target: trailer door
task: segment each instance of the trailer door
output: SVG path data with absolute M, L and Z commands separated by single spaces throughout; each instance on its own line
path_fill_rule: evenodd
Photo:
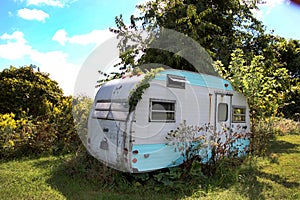
M 217 132 L 221 132 L 225 129 L 229 129 L 231 126 L 231 119 L 232 113 L 231 115 L 232 107 L 232 98 L 233 94 L 232 93 L 222 92 L 216 92 L 215 95 L 215 113 L 214 126 L 214 130 Z

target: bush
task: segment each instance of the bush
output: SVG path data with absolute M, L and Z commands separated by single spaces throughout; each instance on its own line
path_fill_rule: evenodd
M 5 157 L 9 156 L 13 152 L 19 149 L 20 147 L 24 145 L 25 141 L 28 141 L 30 134 L 28 132 L 24 134 L 23 135 L 22 130 L 24 130 L 24 126 L 28 124 L 29 122 L 30 121 L 24 119 L 20 120 L 15 120 L 15 116 L 12 112 L 8 114 L 4 114 L 4 115 L 0 114 L 0 148 L 1 146 L 0 153 L 1 157 Z
M 281 118 L 277 118 L 275 119 L 274 120 L 274 133 L 278 135 L 295 134 L 300 134 L 300 123 L 290 119 Z
M 93 101 L 92 99 L 86 96 L 77 96 L 79 97 L 74 97 L 73 100 L 72 111 L 75 129 L 81 140 L 86 144 L 88 128 L 88 120 L 89 116 Z
M 253 155 L 266 155 L 267 151 L 267 150 L 270 145 L 271 140 L 275 139 L 276 134 L 277 135 L 294 134 L 300 134 L 300 123 L 289 119 L 274 117 L 269 117 L 271 118 L 267 118 L 261 119 L 256 121 L 254 126 L 252 126 L 253 129 L 252 132 L 256 133 L 252 135 L 251 140 L 252 149 L 251 151 Z
M 90 108 L 92 101 L 89 97 L 79 97 L 74 99 L 71 97 L 63 97 L 55 106 L 50 102 L 46 101 L 44 105 L 44 109 L 47 110 L 48 116 L 41 116 L 34 119 L 25 112 L 21 111 L 18 117 L 13 113 L 4 114 L 0 114 L 0 156 L 7 158 L 25 156 L 33 154 L 49 153 L 54 154 L 59 154 L 63 153 L 76 152 L 78 148 L 82 148 L 81 141 L 77 133 L 78 131 L 82 133 L 87 132 L 87 124 Z M 75 119 L 74 121 L 73 113 L 74 113 Z
M 255 121 L 254 125 L 252 125 L 252 132 L 251 139 L 250 144 L 251 142 L 251 147 L 250 152 L 251 150 L 252 155 L 266 155 L 268 147 L 270 146 L 270 141 L 275 138 L 274 125 L 274 118 L 262 118 L 260 119 Z
M 34 118 L 42 116 L 48 116 L 47 109 L 47 103 L 55 105 L 60 102 L 60 101 L 63 96 L 63 91 L 59 88 L 58 83 L 50 79 L 48 74 L 40 72 L 35 72 L 33 68 L 29 66 L 26 67 L 21 67 L 19 68 L 11 67 L 0 72 L 0 93 L 6 95 L 0 95 L 0 113 L 3 114 L 10 113 L 14 113 L 19 120 L 21 116 L 23 111 L 27 111 L 28 116 L 33 116 Z
M 34 66 L 28 66 L 19 68 L 11 67 L 0 72 L 0 90 L 4 95 L 0 96 L 0 155 L 3 157 L 11 157 L 28 155 L 32 154 L 49 153 L 63 153 L 76 151 L 81 145 L 81 141 L 77 133 L 87 133 L 87 124 L 90 108 L 92 104 L 92 100 L 87 97 L 77 97 L 73 99 L 71 96 L 63 96 L 63 92 L 59 87 L 57 83 L 49 78 L 49 74 L 34 71 Z M 82 135 L 79 136 L 84 139 Z

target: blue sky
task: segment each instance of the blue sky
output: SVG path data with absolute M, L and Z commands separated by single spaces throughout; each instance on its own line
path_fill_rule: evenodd
M 45 0 L 0 0 L 0 70 L 9 67 L 10 65 L 19 66 L 34 64 L 40 67 L 42 71 L 50 73 L 51 78 L 55 79 L 67 94 L 72 94 L 75 80 L 81 65 L 91 52 L 100 44 L 112 36 L 108 29 L 114 26 L 115 15 L 123 14 L 124 19 L 128 20 L 131 14 L 136 13 L 135 5 L 142 0 Z M 255 12 L 258 18 L 264 22 L 268 29 L 273 29 L 276 34 L 287 38 L 300 39 L 300 28 L 299 24 L 300 14 L 300 7 L 290 3 L 285 0 L 266 0 L 266 4 L 260 5 L 260 10 Z

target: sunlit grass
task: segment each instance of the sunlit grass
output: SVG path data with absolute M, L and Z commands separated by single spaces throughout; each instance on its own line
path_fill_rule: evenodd
M 61 159 L 56 157 L 46 157 L 44 158 L 33 159 L 15 160 L 17 161 L 4 162 L 0 164 L 0 198 L 3 199 L 64 199 L 63 195 L 57 190 L 46 182 L 51 178 L 53 170 L 61 163 Z
M 117 175 L 112 179 L 119 184 L 113 184 L 99 180 L 92 181 L 90 178 L 86 178 L 86 173 L 84 167 L 80 173 L 70 173 L 71 167 L 70 162 L 73 158 L 73 155 L 63 156 L 50 156 L 38 158 L 28 158 L 12 161 L 1 161 L 0 166 L 0 199 L 129 199 L 223 199 L 300 199 L 300 135 L 287 135 L 281 136 L 272 142 L 268 157 L 262 158 L 252 158 L 247 160 L 240 166 L 227 169 L 223 172 L 222 177 L 214 177 L 206 178 L 205 181 L 200 179 L 188 180 L 184 183 L 167 187 L 151 182 L 146 185 L 137 182 L 129 183 L 121 176 Z

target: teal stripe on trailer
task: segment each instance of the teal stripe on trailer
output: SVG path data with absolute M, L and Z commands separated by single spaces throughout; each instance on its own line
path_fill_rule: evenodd
M 183 163 L 184 162 L 184 158 L 179 150 L 175 151 L 175 146 L 171 145 L 168 145 L 164 143 L 160 143 L 162 144 L 134 144 L 132 147 L 132 168 L 134 168 L 138 171 L 142 172 L 146 171 L 150 171 L 164 168 L 177 166 Z M 202 162 L 206 162 L 210 159 L 211 155 L 211 151 L 204 148 L 197 152 L 202 158 Z
M 218 89 L 225 90 L 233 91 L 233 89 L 229 81 L 223 79 L 219 77 L 210 75 L 202 74 L 194 72 L 183 71 L 179 70 L 166 70 L 161 72 L 155 76 L 154 80 L 160 80 L 165 81 L 166 79 L 166 75 L 169 74 L 181 76 L 184 76 L 189 84 L 192 85 Z M 225 87 L 225 85 L 226 84 L 229 86 Z
M 236 141 L 232 144 L 231 148 L 230 148 L 232 152 L 236 152 L 238 157 L 241 157 L 246 155 L 249 149 L 250 145 L 250 139 L 244 138 L 238 138 L 240 139 L 236 139 Z
M 164 168 L 178 166 L 184 162 L 184 158 L 181 153 L 175 150 L 175 146 L 165 144 L 164 142 L 159 144 L 134 144 L 132 147 L 132 168 L 140 172 L 151 171 Z M 250 142 L 248 138 L 244 139 L 240 138 L 235 141 L 229 149 L 233 152 L 237 152 L 237 156 L 240 157 L 245 156 L 249 148 Z M 204 163 L 209 162 L 212 156 L 211 148 L 201 148 L 197 153 L 201 158 L 201 162 Z
M 173 146 L 171 146 L 164 144 L 140 144 L 138 145 L 133 145 L 132 148 L 132 167 L 139 171 L 150 171 L 168 167 L 173 163 L 177 161 L 181 156 L 180 152 L 175 152 Z M 178 164 L 176 165 L 180 164 L 182 163 L 176 163 Z

